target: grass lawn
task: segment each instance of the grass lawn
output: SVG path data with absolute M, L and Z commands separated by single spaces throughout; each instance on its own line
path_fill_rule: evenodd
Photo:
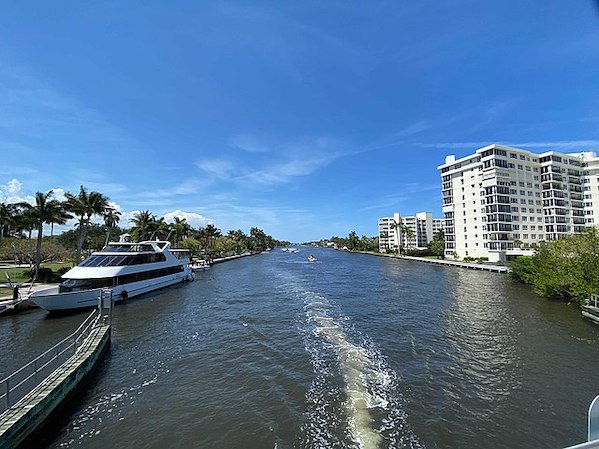
M 0 287 L 0 298 L 4 298 L 8 297 L 12 298 L 13 292 L 13 290 L 9 288 Z
M 28 268 L 0 268 L 0 283 L 7 283 L 8 281 L 6 278 L 5 273 L 7 273 L 10 278 L 11 282 L 16 283 L 21 283 L 30 281 L 29 270 Z M 57 262 L 55 263 L 50 263 L 42 264 L 41 267 L 50 268 L 55 272 L 60 269 L 64 267 L 72 268 L 72 263 L 63 263 Z

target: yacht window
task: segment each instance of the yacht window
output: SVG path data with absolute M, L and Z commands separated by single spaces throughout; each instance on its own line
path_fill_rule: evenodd
M 100 278 L 96 279 L 69 279 L 62 282 L 59 287 L 59 292 L 70 292 L 75 291 L 97 289 L 107 287 L 111 287 L 113 284 L 113 278 Z

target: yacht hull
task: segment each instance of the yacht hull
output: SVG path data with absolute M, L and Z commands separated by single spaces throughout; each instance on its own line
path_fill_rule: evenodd
M 50 312 L 80 309 L 94 307 L 98 305 L 99 298 L 101 290 L 99 289 L 77 291 L 60 293 L 57 287 L 37 291 L 31 294 L 29 299 L 42 308 Z M 171 275 L 144 281 L 121 285 L 111 288 L 114 301 L 117 302 L 159 289 L 183 282 L 193 280 L 192 275 L 188 272 L 183 272 L 175 275 Z

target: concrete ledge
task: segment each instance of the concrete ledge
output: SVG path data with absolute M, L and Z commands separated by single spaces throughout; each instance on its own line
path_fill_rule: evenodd
M 353 253 L 357 253 L 382 257 L 387 257 L 433 264 L 452 266 L 469 269 L 494 272 L 501 273 L 505 273 L 509 271 L 508 267 L 495 265 L 446 260 L 438 259 L 430 259 L 419 257 L 377 253 L 373 252 L 359 251 L 348 251 Z
M 50 415 L 70 393 L 74 391 L 84 378 L 91 373 L 109 346 L 110 340 L 110 326 L 104 325 L 93 329 L 90 335 L 78 349 L 76 353 L 57 369 L 45 380 L 22 399 L 4 412 L 0 417 L 0 449 L 15 449 L 28 437 L 39 428 Z

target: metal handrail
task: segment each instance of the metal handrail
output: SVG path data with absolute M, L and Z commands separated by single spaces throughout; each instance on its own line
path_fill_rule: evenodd
M 599 448 L 599 440 L 592 440 L 594 441 L 585 442 L 574 446 L 570 446 L 564 449 L 588 449 Z
M 96 327 L 99 322 L 100 314 L 95 308 L 75 331 L 41 354 L 33 360 L 20 368 L 10 375 L 0 381 L 0 414 L 14 405 L 45 380 L 51 373 L 68 359 L 65 354 L 74 355 L 80 347 L 82 347 L 91 330 Z M 40 379 L 39 374 L 53 367 L 55 368 Z M 32 380 L 33 378 L 33 385 L 26 389 L 22 388 Z M 21 374 L 25 377 L 20 378 Z

